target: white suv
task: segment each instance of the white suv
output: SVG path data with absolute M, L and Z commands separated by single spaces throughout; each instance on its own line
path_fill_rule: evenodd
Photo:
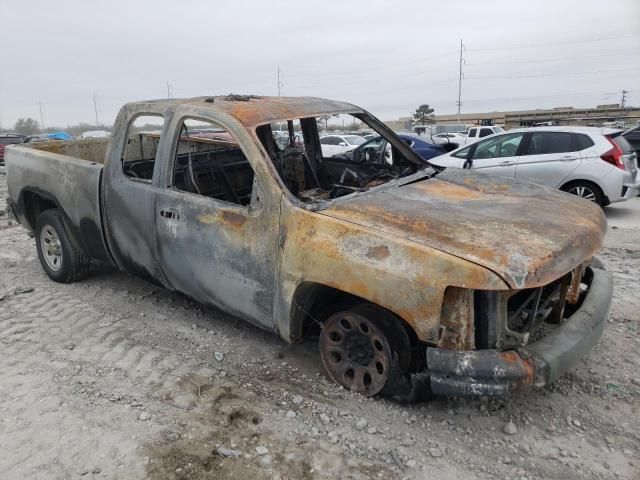
M 637 196 L 640 189 L 640 181 L 637 174 L 637 158 L 628 142 L 620 135 L 621 131 L 592 127 L 564 127 L 558 126 L 521 129 L 493 135 L 475 143 L 430 160 L 432 164 L 444 167 L 468 168 L 494 175 L 520 179 L 570 192 L 603 206 Z

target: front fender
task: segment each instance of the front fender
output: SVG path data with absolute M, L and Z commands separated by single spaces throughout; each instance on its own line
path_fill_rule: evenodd
M 314 282 L 357 296 L 385 308 L 399 316 L 413 329 L 420 340 L 427 341 L 437 335 L 445 289 L 449 286 L 472 289 L 503 290 L 508 288 L 507 284 L 491 271 L 465 260 L 425 246 L 352 223 L 295 207 L 283 202 L 282 215 L 283 240 L 281 250 L 277 320 L 281 336 L 291 342 L 297 326 L 293 325 L 292 304 L 297 287 L 303 282 Z

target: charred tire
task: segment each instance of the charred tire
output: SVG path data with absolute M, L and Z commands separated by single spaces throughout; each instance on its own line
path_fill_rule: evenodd
M 582 198 L 593 202 L 601 206 L 605 206 L 606 204 L 604 195 L 601 189 L 595 183 L 587 181 L 580 180 L 570 182 L 562 186 L 560 190 L 573 194 Z
M 385 387 L 402 383 L 403 372 L 408 368 L 411 360 L 409 336 L 403 326 L 389 313 L 372 305 L 365 304 L 337 312 L 328 317 L 324 323 L 319 339 L 320 355 L 326 371 L 333 380 L 348 390 L 371 396 L 381 393 L 389 393 Z
M 90 258 L 83 254 L 81 250 L 71 241 L 63 222 L 62 215 L 58 209 L 50 209 L 43 211 L 36 219 L 36 245 L 40 262 L 44 270 L 51 280 L 61 283 L 70 283 L 81 279 L 86 276 L 89 270 Z

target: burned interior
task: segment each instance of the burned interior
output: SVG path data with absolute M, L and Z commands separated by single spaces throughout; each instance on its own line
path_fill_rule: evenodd
M 194 119 L 185 119 L 182 123 L 173 164 L 173 186 L 179 190 L 241 205 L 248 205 L 251 199 L 254 176 L 254 172 L 248 160 L 233 136 L 220 125 Z
M 398 139 L 385 134 L 381 129 L 376 127 L 366 114 L 326 114 L 321 116 L 303 118 L 261 125 L 256 129 L 256 133 L 284 184 L 291 193 L 305 203 L 321 202 L 341 197 L 352 193 L 366 191 L 371 188 L 414 173 L 429 165 L 406 149 L 401 149 Z M 356 123 L 374 131 L 373 138 L 366 142 L 361 136 L 358 144 L 337 153 L 329 151 L 321 142 L 322 130 L 326 136 L 331 123 L 352 125 Z

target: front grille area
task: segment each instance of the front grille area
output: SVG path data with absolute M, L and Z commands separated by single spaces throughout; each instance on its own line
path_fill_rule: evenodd
M 567 290 L 571 279 L 571 274 L 567 274 L 559 279 L 543 287 L 513 291 L 494 292 L 490 291 L 476 291 L 474 298 L 475 328 L 475 339 L 476 349 L 493 348 L 504 350 L 526 345 L 534 333 L 544 323 L 556 324 L 562 321 Z

